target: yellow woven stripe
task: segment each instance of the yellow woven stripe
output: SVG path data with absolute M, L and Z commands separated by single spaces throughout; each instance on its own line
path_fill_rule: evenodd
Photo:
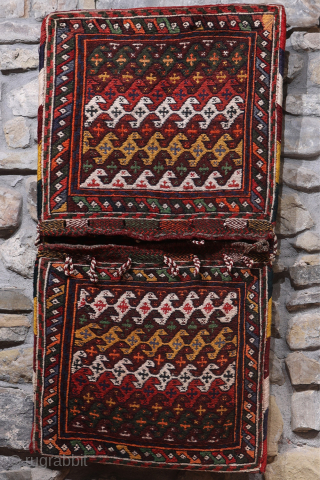
M 37 174 L 37 180 L 40 180 L 41 178 L 41 141 L 38 145 L 38 157 Z
M 37 297 L 35 297 L 34 300 L 34 320 L 33 324 L 34 330 L 34 335 L 37 335 Z
M 268 317 L 267 315 L 268 320 L 267 327 L 267 337 L 268 339 L 271 335 L 272 316 L 272 298 L 270 298 L 268 304 Z

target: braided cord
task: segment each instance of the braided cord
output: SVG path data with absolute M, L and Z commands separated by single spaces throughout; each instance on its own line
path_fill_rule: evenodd
M 131 258 L 129 256 L 128 259 L 123 265 L 119 267 L 118 272 L 118 276 L 121 277 L 130 269 L 132 262 Z
M 73 262 L 71 257 L 67 256 L 65 260 L 64 268 L 64 272 L 66 276 L 70 276 L 74 274 L 74 267 Z
M 168 273 L 172 276 L 177 276 L 179 273 L 179 268 L 174 260 L 169 257 L 168 258 L 165 254 L 164 257 L 164 263 L 169 267 L 168 269 Z
M 92 257 L 90 267 L 88 273 L 89 277 L 91 282 L 96 283 L 98 282 L 98 277 L 96 271 L 96 267 L 97 263 L 94 257 Z
M 194 276 L 195 276 L 199 275 L 200 271 L 201 263 L 199 259 L 196 255 L 193 256 L 194 270 L 194 274 L 193 272 Z
M 225 254 L 223 254 L 223 258 L 228 272 L 230 273 L 233 266 L 233 259 L 229 256 Z

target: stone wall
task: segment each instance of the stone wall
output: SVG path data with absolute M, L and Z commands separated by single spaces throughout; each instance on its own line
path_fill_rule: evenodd
M 271 363 L 271 389 L 268 445 L 270 460 L 264 480 L 318 480 L 320 469 L 320 365 L 319 361 L 320 337 L 320 266 L 319 262 L 320 240 L 320 194 L 320 34 L 319 26 L 320 0 L 275 0 L 286 5 L 288 21 L 287 60 L 283 153 L 278 230 L 280 241 L 279 255 L 275 266 L 274 299 Z M 94 465 L 86 468 L 62 468 L 55 470 L 40 468 L 28 452 L 32 412 L 32 284 L 33 264 L 36 252 L 33 244 L 36 230 L 36 172 L 37 156 L 36 139 L 38 46 L 41 21 L 50 11 L 80 8 L 118 8 L 180 4 L 206 4 L 208 1 L 137 0 L 0 0 L 0 123 L 0 395 L 0 479 L 96 479 L 139 480 L 150 474 L 156 479 L 203 480 L 217 478 L 221 480 L 262 480 L 262 475 L 235 474 L 229 475 L 156 470 L 148 471 L 124 467 Z M 241 3 L 269 3 L 249 0 Z

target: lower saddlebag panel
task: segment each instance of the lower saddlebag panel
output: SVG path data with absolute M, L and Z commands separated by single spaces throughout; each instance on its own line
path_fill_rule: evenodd
M 72 247 L 65 245 L 40 245 L 36 268 L 35 328 L 36 332 L 35 367 L 35 412 L 31 448 L 33 452 L 53 456 L 85 457 L 94 461 L 152 467 L 156 466 L 221 471 L 263 471 L 266 463 L 266 416 L 268 405 L 268 304 L 268 267 L 263 254 L 240 258 L 238 246 L 236 260 L 227 266 L 223 259 L 232 257 L 232 248 L 178 247 L 177 252 L 122 246 Z M 196 256 L 190 251 L 197 248 Z

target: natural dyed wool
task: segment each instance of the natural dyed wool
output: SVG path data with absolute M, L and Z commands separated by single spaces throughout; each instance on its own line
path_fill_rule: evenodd
M 271 266 L 278 245 L 274 234 L 280 154 L 283 52 L 285 39 L 285 15 L 282 5 L 221 5 L 207 6 L 61 12 L 51 14 L 43 21 L 40 52 L 39 160 L 38 181 L 38 257 L 35 269 L 35 404 L 31 451 L 42 455 L 84 457 L 96 462 L 196 470 L 264 472 L 267 460 L 266 433 L 268 406 L 268 357 L 271 322 Z
M 43 23 L 40 49 L 39 186 L 39 210 L 40 230 L 47 235 L 119 234 L 144 239 L 193 237 L 193 219 L 198 221 L 197 236 L 213 235 L 221 219 L 273 221 L 281 134 L 282 73 L 285 36 L 285 19 L 283 7 L 260 5 L 205 6 L 57 13 L 49 15 Z
M 191 241 L 164 250 L 151 250 L 144 247 L 100 246 L 40 245 L 36 270 L 36 351 L 35 417 L 31 449 L 43 455 L 85 457 L 99 461 L 134 465 L 226 471 L 254 471 L 264 468 L 266 461 L 266 415 L 268 404 L 268 347 L 270 331 L 270 316 L 268 321 L 268 244 L 251 244 L 248 252 L 248 244 L 235 242 L 194 246 Z M 223 257 L 236 253 L 238 257 L 231 270 L 226 266 Z M 251 260 L 251 267 L 246 266 L 246 258 Z

